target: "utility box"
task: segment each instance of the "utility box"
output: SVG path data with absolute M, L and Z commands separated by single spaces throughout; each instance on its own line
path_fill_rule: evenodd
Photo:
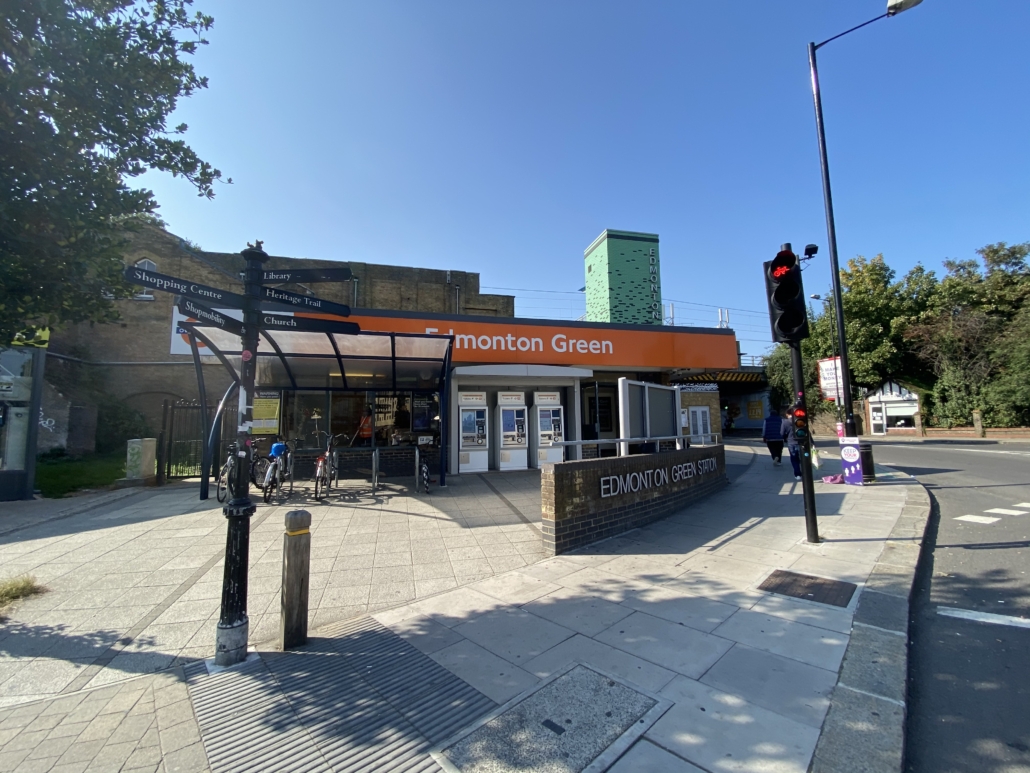
M 153 438 L 127 440 L 126 472 L 125 477 L 116 482 L 123 487 L 131 486 L 156 485 L 156 462 L 157 440 Z

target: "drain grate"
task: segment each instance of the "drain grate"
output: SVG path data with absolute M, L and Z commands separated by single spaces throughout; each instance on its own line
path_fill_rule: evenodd
M 292 771 L 350 773 L 429 773 L 440 769 L 429 753 L 431 747 L 496 707 L 495 703 L 371 618 L 361 618 L 323 630 L 305 646 L 291 652 L 262 653 L 261 658 L 215 674 L 207 674 L 202 662 L 186 667 L 188 686 L 212 770 L 216 773 L 247 771 Z
M 576 664 L 545 682 L 528 695 L 517 698 L 460 734 L 432 754 L 448 773 L 513 773 L 527 771 L 538 773 L 575 773 L 604 770 L 660 717 L 671 704 L 585 666 Z
M 816 602 L 841 607 L 847 607 L 857 588 L 856 584 L 782 570 L 776 570 L 760 585 L 759 589 L 787 596 Z

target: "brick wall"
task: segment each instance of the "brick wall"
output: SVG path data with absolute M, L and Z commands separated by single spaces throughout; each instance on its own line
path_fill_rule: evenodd
M 670 515 L 726 485 L 724 446 L 719 445 L 652 454 L 573 461 L 543 466 L 541 479 L 542 527 L 545 550 L 554 555 L 624 532 Z

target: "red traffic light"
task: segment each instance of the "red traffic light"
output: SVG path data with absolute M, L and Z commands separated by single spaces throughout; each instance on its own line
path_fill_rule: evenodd
M 772 276 L 775 280 L 790 272 L 790 267 L 783 265 L 774 266 L 772 270 Z
M 807 416 L 807 409 L 799 407 L 798 408 L 794 408 L 793 412 L 794 416 L 799 418 L 803 418 Z

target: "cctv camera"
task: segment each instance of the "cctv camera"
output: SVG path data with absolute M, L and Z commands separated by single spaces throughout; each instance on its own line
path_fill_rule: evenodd
M 814 244 L 808 244 L 805 248 L 804 252 L 805 256 L 810 258 L 818 253 L 818 245 Z

